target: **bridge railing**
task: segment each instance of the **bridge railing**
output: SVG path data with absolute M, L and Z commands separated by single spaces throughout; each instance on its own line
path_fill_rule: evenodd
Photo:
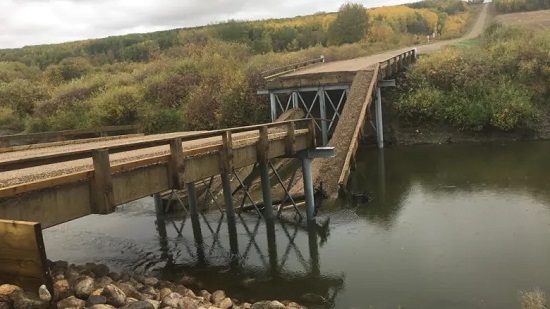
M 140 127 L 136 125 L 126 125 L 122 126 L 109 126 L 87 129 L 70 130 L 46 132 L 32 133 L 17 134 L 0 136 L 0 147 L 8 147 L 15 144 L 22 145 L 53 141 L 60 141 L 87 136 L 101 137 L 113 135 L 119 135 L 127 133 L 139 133 Z
M 321 56 L 318 58 L 301 62 L 292 64 L 266 71 L 262 72 L 263 79 L 269 80 L 295 71 L 301 68 L 316 64 L 325 62 L 325 56 Z
M 340 194 L 344 192 L 349 178 L 351 165 L 354 161 L 356 152 L 359 146 L 359 140 L 366 122 L 368 108 L 372 102 L 378 82 L 399 72 L 416 61 L 417 57 L 417 49 L 412 49 L 381 62 L 375 65 L 373 78 L 369 86 L 365 101 L 361 108 L 358 120 L 352 136 L 351 144 L 346 154 L 342 171 L 338 181 Z
M 220 130 L 141 142 L 128 143 L 100 149 L 70 151 L 66 153 L 40 156 L 0 162 L 0 170 L 4 171 L 81 159 L 92 158 L 93 168 L 70 174 L 15 185 L 0 189 L 0 216 L 29 221 L 38 217 L 45 227 L 67 221 L 91 213 L 105 214 L 114 211 L 115 206 L 159 192 L 163 192 L 175 188 L 183 188 L 186 183 L 193 182 L 254 163 L 260 160 L 283 156 L 292 156 L 298 150 L 315 148 L 315 123 L 311 118 Z M 170 145 L 169 153 L 160 155 L 153 154 L 144 158 L 112 165 L 109 156 L 114 153 L 159 146 Z M 203 140 L 186 148 L 183 142 Z M 43 204 L 54 208 L 45 210 Z M 24 213 L 25 218 L 18 218 Z

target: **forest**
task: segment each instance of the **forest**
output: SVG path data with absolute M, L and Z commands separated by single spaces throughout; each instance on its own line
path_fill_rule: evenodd
M 505 14 L 507 13 L 530 11 L 550 9 L 550 0 L 493 0 L 494 5 L 497 12 Z
M 328 61 L 357 57 L 401 46 L 423 43 L 427 34 L 436 33 L 437 38 L 451 38 L 461 36 L 467 29 L 476 6 L 457 0 L 429 0 L 407 5 L 377 8 L 367 10 L 360 4 L 345 3 L 336 13 L 321 13 L 293 18 L 255 21 L 231 21 L 201 27 L 112 37 L 59 44 L 0 50 L 0 129 L 4 132 L 31 132 L 85 128 L 103 125 L 139 124 L 146 133 L 166 132 L 180 130 L 205 130 L 267 121 L 269 113 L 266 98 L 255 94 L 264 84 L 260 71 L 324 55 Z

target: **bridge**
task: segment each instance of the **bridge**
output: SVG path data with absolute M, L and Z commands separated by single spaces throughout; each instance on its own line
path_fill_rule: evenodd
M 0 219 L 0 263 L 0 273 L 38 278 L 46 277 L 44 268 L 45 254 L 39 230 L 91 214 L 110 214 L 119 205 L 151 195 L 155 196 L 157 214 L 162 215 L 161 193 L 169 192 L 170 201 L 175 200 L 195 219 L 200 215 L 197 185 L 207 179 L 219 179 L 228 226 L 234 226 L 236 216 L 234 204 L 235 187 L 243 190 L 243 200 L 248 198 L 257 212 L 269 222 L 276 217 L 272 192 L 273 176 L 283 186 L 284 196 L 278 206 L 279 214 L 288 200 L 296 208 L 292 193 L 303 192 L 305 201 L 307 222 L 315 222 L 314 187 L 322 187 L 331 196 L 344 193 L 359 143 L 371 125 L 376 131 L 378 148 L 384 147 L 381 88 L 395 86 L 393 76 L 407 69 L 420 55 L 460 41 L 453 40 L 415 48 L 408 48 L 356 59 L 326 63 L 322 58 L 282 68 L 266 76 L 267 88 L 258 92 L 270 96 L 272 123 L 205 132 L 185 132 L 107 140 L 101 139 L 88 143 L 54 141 L 48 146 L 9 146 L 0 151 Z M 300 160 L 302 172 L 302 182 L 292 187 L 293 175 L 289 186 L 285 186 L 272 163 L 276 159 Z M 249 176 L 243 181 L 239 171 L 251 165 L 255 166 L 261 182 L 261 193 L 264 207 L 262 213 L 251 194 Z M 280 115 L 295 107 L 305 110 L 305 119 L 274 122 Z M 482 31 L 489 6 L 485 4 L 478 21 L 470 34 L 460 40 L 476 36 Z M 183 202 L 177 193 L 186 190 L 187 202 Z M 208 185 L 203 190 L 214 197 Z M 29 242 L 38 244 L 31 248 L 24 244 Z M 29 225 L 24 222 L 40 222 Z

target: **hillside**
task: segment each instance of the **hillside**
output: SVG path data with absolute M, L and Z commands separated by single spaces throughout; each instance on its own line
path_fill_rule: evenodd
M 465 32 L 477 6 L 454 0 L 435 1 L 429 0 L 409 5 L 369 9 L 366 14 L 364 27 L 359 36 L 351 37 L 351 33 L 357 30 L 352 20 L 338 17 L 344 14 L 342 9 L 337 13 L 324 13 L 294 18 L 257 21 L 235 21 L 195 28 L 129 35 L 51 45 L 34 46 L 17 49 L 0 50 L 0 129 L 14 132 L 23 131 L 40 131 L 83 128 L 101 125 L 140 124 L 146 132 L 207 129 L 265 121 L 268 115 L 266 98 L 256 96 L 256 90 L 263 86 L 259 71 L 325 54 L 327 60 L 347 59 L 401 46 L 422 43 L 426 35 L 436 33 L 438 38 L 450 38 L 459 36 Z

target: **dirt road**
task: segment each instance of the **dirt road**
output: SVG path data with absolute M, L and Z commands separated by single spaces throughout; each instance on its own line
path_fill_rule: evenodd
M 442 41 L 430 44 L 403 48 L 369 56 L 352 59 L 348 60 L 331 62 L 312 66 L 283 76 L 297 76 L 318 73 L 341 72 L 354 72 L 364 70 L 376 63 L 378 63 L 410 50 L 411 48 L 416 47 L 420 54 L 425 54 L 440 50 L 446 46 L 453 45 L 466 40 L 478 37 L 482 34 L 488 19 L 488 15 L 489 3 L 484 4 L 477 20 L 468 34 L 458 39 Z

